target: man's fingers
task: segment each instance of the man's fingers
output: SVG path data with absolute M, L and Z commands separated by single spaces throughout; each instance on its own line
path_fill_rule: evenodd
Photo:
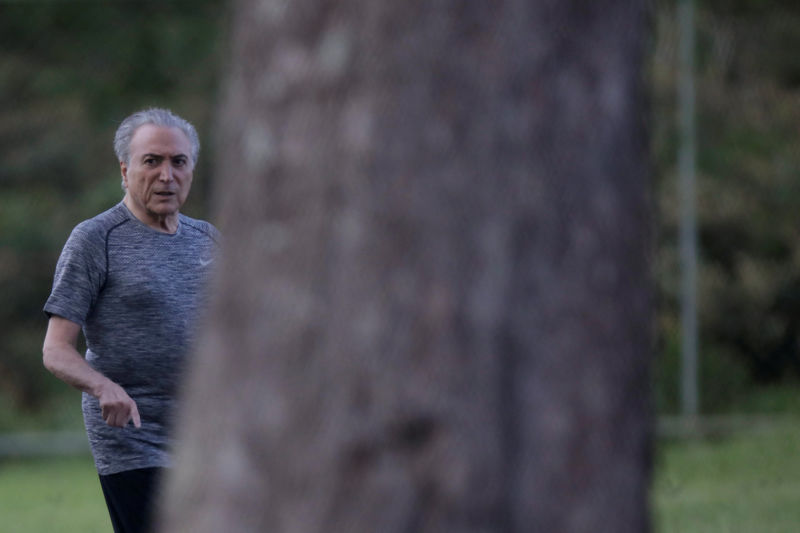
M 115 427 L 120 427 L 118 412 L 114 411 L 110 411 L 104 419 L 106 423 L 110 426 Z
M 131 418 L 135 428 L 140 429 L 141 425 L 140 415 L 138 411 L 138 408 L 133 400 L 132 401 L 132 409 Z
M 124 428 L 131 421 L 136 428 L 141 428 L 141 421 L 139 412 L 135 403 L 132 399 L 128 402 L 118 402 L 104 405 L 101 409 L 101 415 L 105 422 L 110 426 Z

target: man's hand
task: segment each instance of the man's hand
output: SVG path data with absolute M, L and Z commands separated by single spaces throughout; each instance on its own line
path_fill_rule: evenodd
M 125 427 L 131 420 L 136 428 L 141 428 L 141 421 L 137 406 L 134 400 L 130 398 L 123 388 L 113 382 L 108 381 L 101 389 L 98 395 L 99 404 L 101 408 L 102 417 L 109 426 L 118 427 Z

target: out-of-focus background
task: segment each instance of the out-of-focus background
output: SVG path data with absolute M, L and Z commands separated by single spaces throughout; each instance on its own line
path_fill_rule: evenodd
M 696 13 L 697 233 L 699 256 L 697 292 L 699 326 L 698 363 L 699 419 L 693 426 L 681 423 L 681 352 L 678 154 L 681 141 L 678 98 L 680 41 L 677 0 L 653 2 L 653 36 L 645 76 L 650 88 L 655 240 L 652 267 L 658 295 L 657 339 L 652 390 L 658 425 L 653 503 L 657 531 L 791 531 L 800 519 L 795 501 L 800 497 L 800 393 L 800 84 L 800 4 L 792 0 L 697 0 Z M 169 107 L 196 123 L 203 145 L 187 214 L 213 219 L 214 119 L 225 70 L 228 6 L 221 0 L 154 2 L 0 1 L 0 333 L 0 509 L 4 531 L 107 531 L 108 521 L 82 432 L 78 394 L 43 370 L 40 350 L 46 324 L 41 308 L 49 292 L 56 258 L 73 225 L 119 202 L 122 193 L 111 141 L 117 125 L 130 112 L 151 105 Z

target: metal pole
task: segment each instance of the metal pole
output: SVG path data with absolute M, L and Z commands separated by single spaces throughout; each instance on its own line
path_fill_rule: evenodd
M 697 266 L 697 231 L 695 171 L 696 154 L 695 93 L 694 68 L 695 33 L 694 24 L 694 0 L 679 0 L 678 15 L 680 46 L 679 88 L 680 142 L 679 159 L 680 203 L 681 207 L 680 221 L 681 299 L 681 405 L 683 415 L 693 417 L 698 414 L 699 402 L 698 369 Z

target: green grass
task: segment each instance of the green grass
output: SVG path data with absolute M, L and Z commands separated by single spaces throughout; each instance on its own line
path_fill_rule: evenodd
M 659 449 L 653 496 L 655 533 L 785 533 L 798 531 L 800 521 L 800 421 L 789 418 L 776 423 L 743 428 L 726 436 L 708 440 L 681 440 L 662 443 Z
M 48 532 L 71 533 L 110 533 L 112 529 L 95 469 L 89 457 L 76 458 L 1 460 L 0 466 L 0 529 L 5 533 L 43 533 Z
M 655 533 L 788 533 L 798 531 L 800 517 L 800 419 L 784 418 L 772 423 L 749 424 L 726 430 L 727 434 L 705 439 L 676 439 L 659 442 L 656 469 L 652 496 Z M 0 461 L 0 530 L 4 533 L 32 533 L 45 532 L 74 533 L 111 532 L 111 527 L 95 471 L 89 457 L 72 458 L 24 459 Z

